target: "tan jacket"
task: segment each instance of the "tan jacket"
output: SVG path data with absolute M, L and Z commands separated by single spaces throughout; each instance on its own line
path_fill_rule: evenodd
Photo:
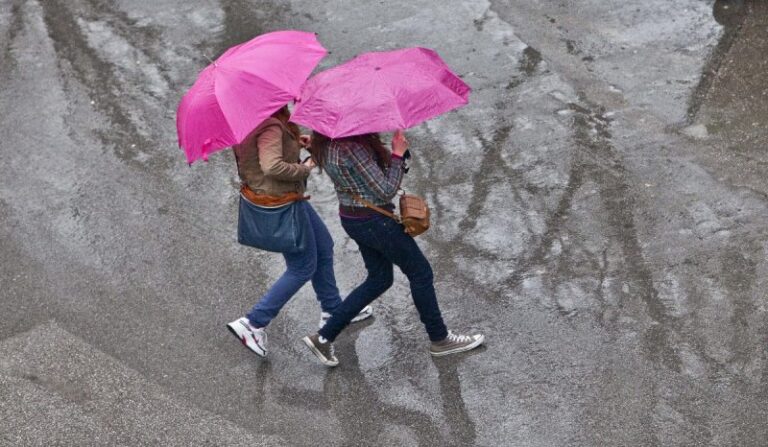
M 277 196 L 290 192 L 304 193 L 306 185 L 306 180 L 310 172 L 309 168 L 300 163 L 300 147 L 298 142 L 292 134 L 288 131 L 280 120 L 270 117 L 261 124 L 248 135 L 242 143 L 233 147 L 236 157 L 240 179 L 252 190 L 257 193 Z

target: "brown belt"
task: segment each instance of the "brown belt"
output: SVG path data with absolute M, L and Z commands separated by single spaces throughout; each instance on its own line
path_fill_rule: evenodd
M 372 217 L 380 215 L 382 214 L 372 209 L 366 207 L 350 206 L 340 205 L 339 208 L 340 215 L 344 217 L 359 217 L 357 218 Z M 394 205 L 388 204 L 381 207 L 389 211 L 394 211 Z
M 296 192 L 289 192 L 279 196 L 257 193 L 250 189 L 246 184 L 242 184 L 240 190 L 241 195 L 255 205 L 266 206 L 270 207 L 283 205 L 291 202 L 303 200 L 309 200 L 311 196 L 305 196 Z

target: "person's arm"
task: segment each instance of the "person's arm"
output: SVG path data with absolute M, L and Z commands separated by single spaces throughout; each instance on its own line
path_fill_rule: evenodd
M 396 194 L 400 186 L 402 180 L 404 169 L 404 161 L 402 157 L 393 153 L 390 166 L 385 171 L 380 168 L 373 156 L 365 147 L 357 144 L 353 144 L 348 148 L 351 160 L 354 168 L 363 178 L 366 183 L 373 192 L 382 199 L 389 202 Z
M 282 129 L 277 125 L 273 125 L 268 127 L 258 135 L 257 142 L 260 166 L 265 176 L 280 180 L 289 181 L 303 181 L 309 176 L 310 170 L 308 166 L 298 163 L 288 163 L 283 158 Z

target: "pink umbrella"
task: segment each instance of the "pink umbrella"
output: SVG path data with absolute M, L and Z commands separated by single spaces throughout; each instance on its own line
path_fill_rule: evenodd
M 291 118 L 293 122 L 306 126 L 332 138 L 409 128 L 467 103 L 471 88 L 451 71 L 434 50 L 423 48 L 408 48 L 394 51 L 366 53 L 338 66 L 315 75 L 305 84 Z
M 239 143 L 259 124 L 280 108 L 298 96 L 301 87 L 317 64 L 328 53 L 317 40 L 314 33 L 295 31 L 279 31 L 262 35 L 229 49 L 214 62 L 202 70 L 193 86 L 183 97 L 177 110 L 177 128 L 179 143 L 184 150 L 189 164 L 201 158 L 206 159 L 211 152 Z

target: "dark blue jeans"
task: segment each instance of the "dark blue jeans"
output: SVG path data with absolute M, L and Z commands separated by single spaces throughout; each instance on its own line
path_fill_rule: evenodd
M 393 264 L 398 266 L 409 280 L 413 301 L 431 341 L 443 340 L 448 334 L 440 312 L 433 283 L 433 273 L 429 263 L 412 237 L 405 233 L 403 226 L 390 218 L 382 215 L 366 219 L 341 218 L 342 226 L 350 237 L 358 244 L 368 275 L 365 281 L 349 294 L 318 334 L 333 342 L 337 336 L 364 307 L 383 294 L 393 284 Z
M 278 279 L 255 306 L 247 316 L 251 324 L 256 327 L 266 327 L 296 292 L 307 282 L 311 280 L 315 293 L 323 311 L 333 313 L 341 303 L 341 299 L 336 283 L 333 262 L 333 240 L 324 223 L 308 201 L 303 201 L 299 203 L 306 213 L 307 234 L 306 249 L 298 253 L 289 253 L 283 254 L 287 268 L 286 272 Z

